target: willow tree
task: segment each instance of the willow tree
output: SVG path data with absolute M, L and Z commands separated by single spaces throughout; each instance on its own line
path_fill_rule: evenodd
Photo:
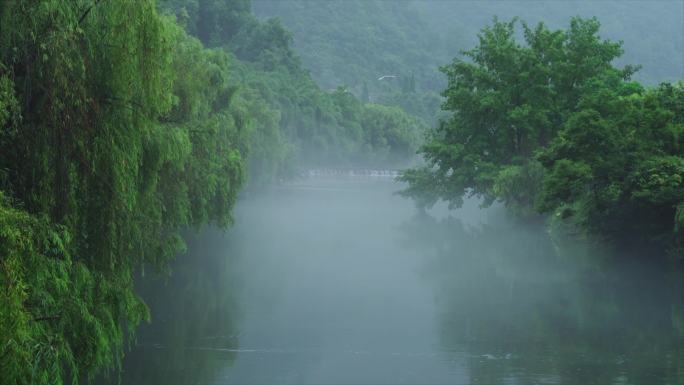
M 244 128 L 246 117 L 229 106 L 235 88 L 228 85 L 226 55 L 204 50 L 198 41 L 189 37 L 170 19 L 158 15 L 154 0 L 88 1 L 4 1 L 0 7 L 0 148 L 0 189 L 0 287 L 0 376 L 7 384 L 74 382 L 120 363 L 126 335 L 149 316 L 146 306 L 133 292 L 133 273 L 146 264 L 162 270 L 183 245 L 178 230 L 212 222 L 224 227 L 231 223 L 230 213 L 243 178 Z

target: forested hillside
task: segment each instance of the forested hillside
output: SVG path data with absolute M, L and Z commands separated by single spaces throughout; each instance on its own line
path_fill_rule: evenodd
M 595 17 L 602 21 L 602 35 L 616 41 L 624 41 L 625 54 L 619 61 L 624 64 L 639 63 L 644 66 L 636 78 L 650 84 L 680 79 L 684 74 L 684 35 L 684 4 L 674 1 L 647 1 L 648 6 L 641 2 L 601 1 L 558 1 L 538 3 L 534 6 L 525 1 L 455 1 L 421 0 L 417 1 L 329 0 L 322 3 L 314 0 L 253 0 L 254 13 L 262 17 L 277 17 L 293 32 L 294 44 L 304 64 L 318 83 L 327 88 L 345 84 L 360 92 L 363 82 L 368 82 L 371 90 L 383 90 L 376 78 L 389 74 L 408 76 L 415 75 L 418 89 L 440 91 L 445 84 L 437 69 L 477 42 L 477 32 L 497 17 L 504 19 L 518 17 L 532 24 L 542 21 L 554 28 L 563 27 L 572 16 Z
M 436 69 L 448 61 L 455 52 L 448 52 L 447 48 L 453 41 L 440 35 L 427 14 L 409 2 L 397 1 L 334 0 L 322 2 L 302 0 L 289 1 L 267 0 L 253 0 L 254 13 L 261 17 L 278 17 L 293 34 L 295 47 L 301 56 L 305 67 L 310 70 L 313 77 L 323 88 L 334 88 L 343 84 L 361 94 L 365 82 L 372 95 L 402 88 L 404 81 L 413 78 L 417 89 L 439 91 L 444 85 L 443 78 Z M 377 80 L 384 75 L 392 75 L 400 77 Z
M 344 86 L 328 90 L 319 88 L 302 65 L 298 56 L 290 46 L 292 34 L 276 20 L 259 21 L 251 12 L 250 2 L 242 0 L 221 1 L 217 0 L 189 1 L 168 0 L 161 2 L 162 8 L 177 17 L 190 33 L 196 35 L 207 47 L 219 47 L 230 53 L 232 58 L 230 76 L 247 98 L 268 106 L 253 112 L 254 125 L 271 126 L 273 134 L 270 139 L 263 137 L 252 139 L 252 145 L 259 155 L 252 158 L 254 178 L 271 179 L 279 174 L 269 175 L 278 167 L 290 167 L 294 164 L 333 165 L 386 165 L 404 163 L 411 160 L 424 130 L 424 123 L 397 109 L 367 104 L 353 96 Z M 279 156 L 266 164 L 268 157 Z
M 601 21 L 601 37 L 623 42 L 624 54 L 615 60 L 618 65 L 639 64 L 643 68 L 634 75 L 634 79 L 649 85 L 655 85 L 663 81 L 677 81 L 684 77 L 684 7 L 681 2 L 664 0 L 646 1 L 555 1 L 536 3 L 525 1 L 415 1 L 411 3 L 429 18 L 431 26 L 437 30 L 440 36 L 461 36 L 456 39 L 449 39 L 452 48 L 449 52 L 450 58 L 456 56 L 459 50 L 468 49 L 477 43 L 477 33 L 484 27 L 490 24 L 495 16 L 505 21 L 517 17 L 532 25 L 542 22 L 552 28 L 565 28 L 572 17 L 595 18 Z
M 263 17 L 277 17 L 293 32 L 295 48 L 301 56 L 304 67 L 310 70 L 313 77 L 324 89 L 347 85 L 359 96 L 368 88 L 371 99 L 383 104 L 398 106 L 431 122 L 436 122 L 441 101 L 438 95 L 447 84 L 437 68 L 448 63 L 462 51 L 477 43 L 477 32 L 496 17 L 507 19 L 519 17 L 532 24 L 542 21 L 552 27 L 563 27 L 572 16 L 596 17 L 603 22 L 602 35 L 616 41 L 624 41 L 625 55 L 616 60 L 621 64 L 640 63 L 643 67 L 634 78 L 649 84 L 680 79 L 684 76 L 684 7 L 680 2 L 667 1 L 635 2 L 601 1 L 558 1 L 538 3 L 515 1 L 449 1 L 427 0 L 414 1 L 332 0 L 323 2 L 312 0 L 254 0 L 253 5 L 256 14 Z M 398 77 L 377 80 L 385 75 L 393 75 Z
M 441 100 L 438 93 L 445 84 L 437 69 L 451 58 L 446 42 L 450 40 L 438 34 L 425 14 L 406 1 L 300 1 L 257 0 L 253 2 L 254 12 L 261 17 L 277 17 L 293 32 L 295 49 L 301 55 L 304 66 L 320 86 L 329 90 L 340 86 L 347 87 L 360 98 L 387 105 L 396 106 L 431 123 L 436 121 Z

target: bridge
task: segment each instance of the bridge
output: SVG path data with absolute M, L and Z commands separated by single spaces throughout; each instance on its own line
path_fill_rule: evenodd
M 401 170 L 397 169 L 369 169 L 353 168 L 355 169 L 347 168 L 317 168 L 311 169 L 304 170 L 301 174 L 302 176 L 312 178 L 358 178 L 381 179 L 393 179 L 401 175 Z

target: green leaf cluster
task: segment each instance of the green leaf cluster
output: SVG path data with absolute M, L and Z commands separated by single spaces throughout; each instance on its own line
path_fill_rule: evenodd
M 581 229 L 584 233 L 636 250 L 669 250 L 675 256 L 682 256 L 682 205 L 684 201 L 683 110 L 682 84 L 665 84 L 649 89 L 630 79 L 637 67 L 616 68 L 613 63 L 622 53 L 621 44 L 600 39 L 598 20 L 573 18 L 567 30 L 551 31 L 541 24 L 533 28 L 523 23 L 521 32 L 516 27 L 519 21 L 501 22 L 497 20 L 479 34 L 479 44 L 442 69 L 448 79 L 443 108 L 453 114 L 431 133 L 421 151 L 428 163 L 425 167 L 409 170 L 400 178 L 410 184 L 401 194 L 415 198 L 422 206 L 430 206 L 442 198 L 454 206 L 462 205 L 464 196 L 479 196 L 487 206 L 498 200 L 522 217 L 534 218 L 538 213 L 554 212 L 553 218 Z
M 557 217 L 570 220 L 581 227 L 610 241 L 640 249 L 647 247 L 659 249 L 669 248 L 675 256 L 681 257 L 681 246 L 684 235 L 681 208 L 684 201 L 684 142 L 681 135 L 684 131 L 684 90 L 681 84 L 663 84 L 657 88 L 645 89 L 635 83 L 596 80 L 597 89 L 579 101 L 579 111 L 573 114 L 549 146 L 540 152 L 539 157 L 547 172 L 537 204 L 540 210 L 554 212 Z
M 488 204 L 497 199 L 505 199 L 506 204 L 520 206 L 530 202 L 530 191 L 517 198 L 515 192 L 503 186 L 504 182 L 540 175 L 531 164 L 536 149 L 546 146 L 572 112 L 591 79 L 606 72 L 612 72 L 623 78 L 628 78 L 634 70 L 631 66 L 621 70 L 612 67 L 611 62 L 622 53 L 620 44 L 602 40 L 598 35 L 599 24 L 597 20 L 574 18 L 569 29 L 552 31 L 541 23 L 534 28 L 522 23 L 523 44 L 516 37 L 518 21 L 503 22 L 495 20 L 492 26 L 484 28 L 479 36 L 479 44 L 473 49 L 463 52 L 464 58 L 456 58 L 451 65 L 441 68 L 448 78 L 448 86 L 443 94 L 446 99 L 442 108 L 453 113 L 450 119 L 441 123 L 432 133 L 422 151 L 428 163 L 425 168 L 407 173 L 404 179 L 413 185 L 419 179 L 432 178 L 432 184 L 438 185 L 437 194 L 426 203 L 434 203 L 435 199 L 442 198 L 456 205 L 465 194 L 482 196 Z M 411 197 L 419 194 L 420 189 L 412 186 L 403 193 Z
M 185 247 L 179 230 L 211 223 L 223 227 L 232 223 L 231 211 L 244 180 L 249 128 L 243 105 L 232 103 L 237 88 L 229 83 L 229 56 L 221 50 L 207 50 L 170 18 L 159 14 L 153 0 L 92 1 L 20 0 L 0 4 L 0 205 L 0 375 L 4 384 L 77 382 L 120 364 L 125 342 L 139 322 L 150 318 L 146 306 L 133 290 L 133 273 L 146 264 L 164 272 L 172 258 Z

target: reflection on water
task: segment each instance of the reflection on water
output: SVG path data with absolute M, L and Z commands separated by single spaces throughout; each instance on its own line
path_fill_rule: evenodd
M 421 250 L 426 256 L 425 278 L 436 290 L 443 350 L 455 352 L 457 357 L 467 352 L 468 384 L 684 384 L 684 324 L 681 288 L 666 271 L 657 261 L 647 259 L 611 258 L 584 245 L 567 243 L 560 249 L 553 244 L 542 226 L 523 227 L 502 217 L 475 229 L 465 227 L 456 217 L 438 221 L 426 215 L 418 215 L 404 226 L 406 245 Z
M 485 384 L 684 384 L 684 308 L 680 278 L 667 277 L 662 268 L 638 264 L 639 259 L 624 259 L 618 264 L 587 245 L 552 243 L 543 227 L 512 224 L 496 210 L 479 211 L 474 201 L 451 217 L 443 210 L 419 214 L 410 202 L 391 194 L 400 187 L 390 182 L 310 180 L 239 202 L 235 226 L 226 236 L 211 230 L 191 237 L 188 253 L 176 261 L 171 279 L 145 279 L 140 289 L 152 309 L 153 322 L 138 333 L 137 345 L 124 361 L 122 384 Z
M 198 384 L 211 383 L 219 371 L 232 364 L 239 349 L 239 336 L 236 323 L 239 318 L 239 307 L 235 300 L 241 281 L 235 270 L 236 256 L 224 245 L 231 244 L 239 245 L 228 235 L 224 235 L 216 230 L 207 230 L 200 234 L 188 234 L 188 251 L 174 262 L 170 278 L 149 275 L 139 281 L 138 290 L 150 308 L 153 323 L 140 327 L 136 334 L 136 343 L 131 352 L 126 355 L 121 376 L 113 375 L 105 382 L 127 384 Z

